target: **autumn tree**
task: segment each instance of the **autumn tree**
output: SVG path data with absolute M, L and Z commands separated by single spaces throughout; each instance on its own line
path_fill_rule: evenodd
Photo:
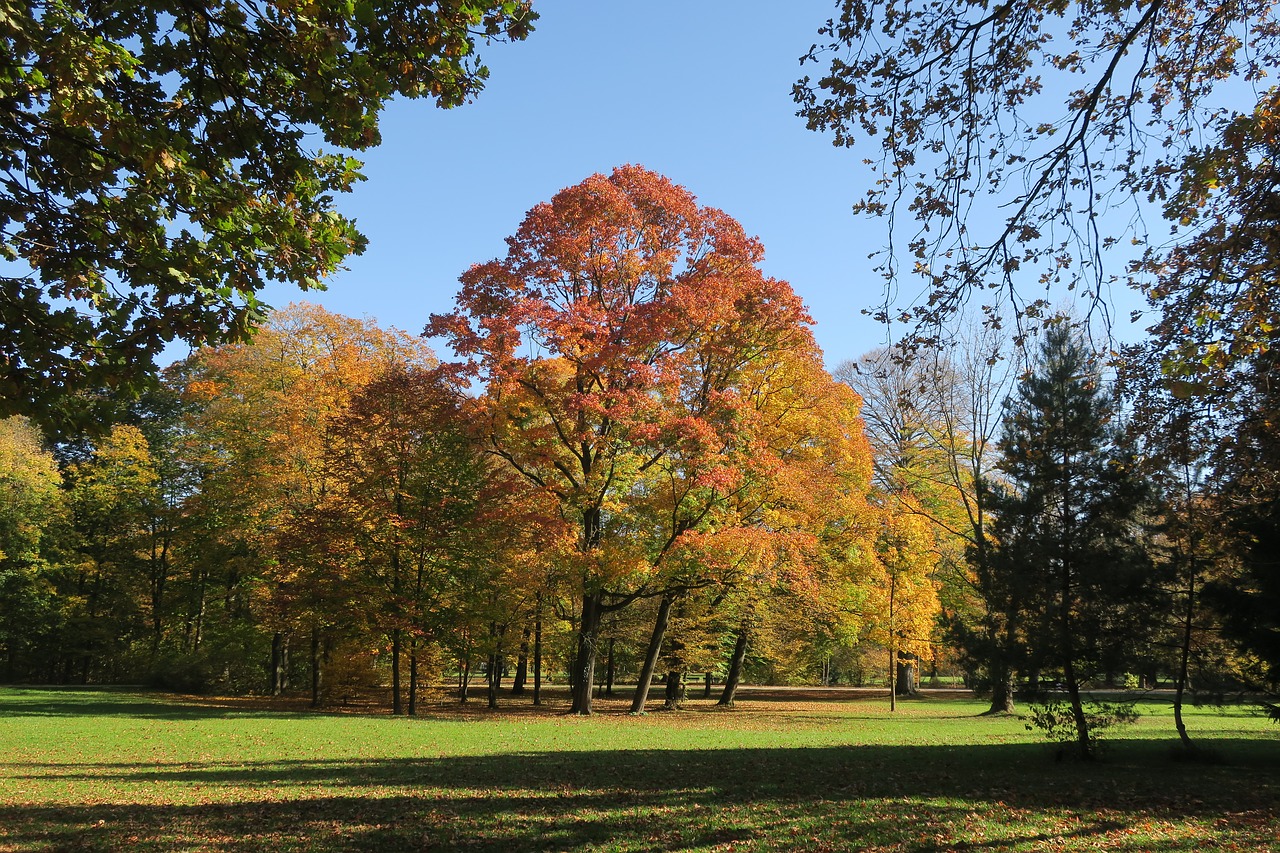
M 738 414 L 747 403 L 739 383 L 746 369 L 791 348 L 811 346 L 807 314 L 789 286 L 760 273 L 763 248 L 722 211 L 700 207 L 688 191 L 641 167 L 627 166 L 590 178 L 532 209 L 508 244 L 507 257 L 473 267 L 463 277 L 457 312 L 434 317 L 428 331 L 448 338 L 486 390 L 489 450 L 557 506 L 560 524 L 573 533 L 573 547 L 561 557 L 576 578 L 578 638 L 572 674 L 575 713 L 588 714 L 603 614 L 660 591 L 659 572 L 669 551 L 740 485 L 742 474 L 722 453 L 736 443 Z M 657 496 L 667 503 L 662 514 L 651 512 Z
M 0 420 L 0 615 L 0 652 L 3 656 L 4 681 L 11 682 L 22 676 L 49 677 L 50 673 L 37 668 L 55 641 L 60 603 L 54 598 L 49 562 L 57 554 L 50 542 L 66 509 L 61 474 L 53 456 L 43 445 L 43 435 L 26 419 L 18 416 Z
M 256 294 L 272 280 L 314 288 L 348 256 L 362 251 L 366 241 L 334 207 L 334 197 L 361 179 L 359 162 L 345 153 L 378 145 L 380 109 L 393 97 L 430 98 L 441 108 L 462 104 L 478 94 L 488 73 L 475 51 L 479 42 L 526 37 L 536 16 L 525 2 L 342 2 L 246 4 L 213 0 L 119 4 L 37 0 L 12 6 L 0 22 L 5 46 L 0 95 L 8 106 L 0 120 L 0 252 L 7 261 L 0 339 L 0 385 L 3 413 L 29 412 L 58 427 L 86 426 L 89 409 L 68 391 L 138 388 L 154 372 L 156 355 L 174 338 L 195 345 L 244 340 L 266 313 Z M 318 134 L 331 151 L 315 149 L 311 134 Z
M 1267 275 L 1246 282 L 1270 230 L 1274 174 L 1269 152 L 1276 90 L 1258 84 L 1280 60 L 1273 0 L 1245 0 L 1223 4 L 1191 0 L 1074 0 L 1070 2 L 842 0 L 804 60 L 820 68 L 795 86 L 794 96 L 810 129 L 831 133 L 837 146 L 871 143 L 865 156 L 875 176 L 856 209 L 894 224 L 883 272 L 896 284 L 917 278 L 928 297 L 901 310 L 885 301 L 880 315 L 920 322 L 920 338 L 937 338 L 937 324 L 978 299 L 993 319 L 1009 306 L 1042 317 L 1053 284 L 1088 290 L 1097 309 L 1106 312 L 1105 287 L 1135 255 L 1108 251 L 1135 241 L 1149 248 L 1131 280 L 1148 287 L 1164 317 L 1170 371 L 1197 377 L 1221 349 L 1241 352 L 1264 344 L 1270 319 L 1255 307 L 1265 300 Z M 1171 239 L 1145 231 L 1159 203 L 1175 233 Z M 1251 234 L 1264 240 L 1245 250 Z
M 324 561 L 340 574 L 322 579 L 307 569 L 328 544 L 320 539 L 303 546 L 286 533 L 324 501 L 335 485 L 324 461 L 335 440 L 334 423 L 345 411 L 354 392 L 395 365 L 430 365 L 432 356 L 420 339 L 372 323 L 335 315 L 314 306 L 298 305 L 275 312 L 253 342 L 200 350 L 186 370 L 186 395 L 201 405 L 193 406 L 188 441 L 202 474 L 201 488 L 189 509 L 217 520 L 219 547 L 229 552 L 220 570 L 235 573 L 220 583 L 238 588 L 237 600 L 256 611 L 255 625 L 271 634 L 270 685 L 275 692 L 283 689 L 291 638 L 299 631 L 322 630 L 345 616 L 329 593 L 351 566 L 350 562 Z
M 111 680 L 121 673 L 119 657 L 147 625 L 147 603 L 155 603 L 147 588 L 152 539 L 150 522 L 158 496 L 159 473 L 145 437 L 138 428 L 119 424 L 96 444 L 92 456 L 74 465 L 67 475 L 70 481 L 68 501 L 76 530 L 78 559 L 67 566 L 61 589 L 69 604 L 65 645 L 65 677 L 77 670 L 80 681 Z

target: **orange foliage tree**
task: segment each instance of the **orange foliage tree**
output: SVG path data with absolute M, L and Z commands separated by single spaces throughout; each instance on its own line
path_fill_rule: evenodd
M 190 510 L 216 520 L 222 543 L 236 541 L 235 550 L 246 555 L 236 570 L 246 575 L 225 582 L 238 589 L 241 609 L 252 606 L 255 620 L 273 633 L 270 685 L 274 693 L 282 690 L 289 636 L 307 625 L 313 636 L 350 615 L 344 608 L 344 583 L 334 583 L 352 568 L 346 559 L 335 559 L 329 542 L 298 540 L 299 523 L 321 505 L 336 486 L 325 463 L 339 437 L 333 426 L 357 390 L 396 365 L 434 366 L 435 360 L 421 340 L 404 332 L 380 329 L 372 321 L 347 318 L 304 303 L 277 311 L 249 344 L 230 345 L 199 351 L 185 368 L 187 397 L 194 402 L 189 430 L 190 451 L 203 473 L 201 489 Z
M 532 209 L 508 244 L 507 257 L 475 266 L 464 274 L 455 312 L 433 316 L 427 332 L 446 337 L 485 389 L 483 415 L 487 449 L 549 500 L 573 544 L 559 556 L 576 587 L 578 632 L 573 668 L 573 712 L 589 715 L 597 644 L 604 614 L 662 590 L 662 568 L 683 535 L 699 528 L 744 485 L 744 473 L 734 452 L 751 399 L 746 380 L 755 366 L 776 360 L 780 353 L 813 346 L 806 309 L 787 284 L 762 274 L 763 247 L 722 211 L 699 206 L 690 192 L 641 167 L 624 165 L 607 176 L 596 174 Z

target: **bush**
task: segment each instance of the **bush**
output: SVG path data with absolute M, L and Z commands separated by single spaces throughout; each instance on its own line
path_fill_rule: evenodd
M 1069 704 L 1055 698 L 1032 703 L 1030 720 L 1027 724 L 1028 731 L 1040 731 L 1050 740 L 1059 744 L 1061 754 L 1074 753 L 1079 757 L 1093 757 L 1100 751 L 1103 732 L 1133 724 L 1140 716 L 1133 702 L 1084 702 L 1083 707 L 1088 735 L 1087 755 L 1079 756 L 1079 744 L 1075 720 Z

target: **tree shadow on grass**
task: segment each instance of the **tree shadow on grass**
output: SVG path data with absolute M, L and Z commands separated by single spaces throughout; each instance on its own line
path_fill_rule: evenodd
M 1206 831 L 1249 849 L 1269 850 L 1280 832 L 1277 812 L 1280 741 L 1215 741 L 1232 764 L 1214 767 L 1179 765 L 1168 760 L 1164 743 L 1117 740 L 1104 764 L 1054 763 L 1041 745 L 923 746 L 861 746 L 777 749 L 567 751 L 418 759 L 158 764 L 45 764 L 11 768 L 9 778 L 19 786 L 53 778 L 74 787 L 91 783 L 108 803 L 27 808 L 0 805 L 0 848 L 18 850 L 367 850 L 676 850 L 726 847 L 856 850 L 874 847 L 909 851 L 1067 849 L 1105 843 L 1109 850 L 1178 852 L 1202 849 Z M 185 804 L 154 803 L 156 791 Z

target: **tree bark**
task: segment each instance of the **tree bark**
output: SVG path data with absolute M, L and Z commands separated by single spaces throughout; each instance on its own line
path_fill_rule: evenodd
M 540 592 L 537 597 L 537 611 L 534 629 L 534 661 L 533 666 L 534 672 L 533 705 L 537 706 L 541 705 L 542 657 L 542 598 Z
M 272 637 L 270 671 L 269 675 L 271 695 L 280 696 L 285 686 L 285 673 L 287 649 L 286 639 L 284 633 L 280 631 L 275 631 Z
M 321 647 L 321 639 L 319 627 L 313 625 L 311 633 L 310 646 L 311 694 L 311 708 L 319 708 L 322 703 L 323 680 L 322 663 L 320 651 Z
M 416 635 L 411 635 L 409 649 L 409 681 L 407 714 L 415 717 L 417 708 L 416 698 L 418 691 L 418 639 Z
M 666 629 L 669 622 L 669 615 L 674 599 L 671 594 L 664 594 L 660 600 L 654 626 L 648 646 L 630 709 L 630 713 L 635 714 L 643 713 L 645 705 Z
M 1012 673 L 1008 667 L 1002 664 L 992 664 L 991 669 L 991 684 L 992 694 L 990 707 L 986 713 L 990 715 L 1011 714 L 1015 712 L 1014 692 L 1013 688 Z
M 518 658 L 511 689 L 512 695 L 521 695 L 526 692 L 529 658 L 529 647 L 531 630 L 527 625 L 523 630 Z
M 612 698 L 613 694 L 613 690 L 615 674 L 614 656 L 615 638 L 610 636 L 608 643 L 608 647 L 606 665 L 604 696 Z
M 664 709 L 669 710 L 678 710 L 682 708 L 686 693 L 685 686 L 685 673 L 681 671 L 670 671 L 666 676 Z
M 392 681 L 392 693 L 393 715 L 403 715 L 401 674 L 400 666 L 401 648 L 401 628 L 394 628 L 391 633 Z
M 738 628 L 734 648 L 725 682 L 724 688 L 716 705 L 731 708 L 734 706 L 736 692 L 738 688 L 749 640 L 749 630 L 745 624 Z
M 599 592 L 584 593 L 582 601 L 582 609 L 573 674 L 571 714 L 589 716 L 592 711 L 592 699 L 597 647 L 603 613 L 603 594 Z

